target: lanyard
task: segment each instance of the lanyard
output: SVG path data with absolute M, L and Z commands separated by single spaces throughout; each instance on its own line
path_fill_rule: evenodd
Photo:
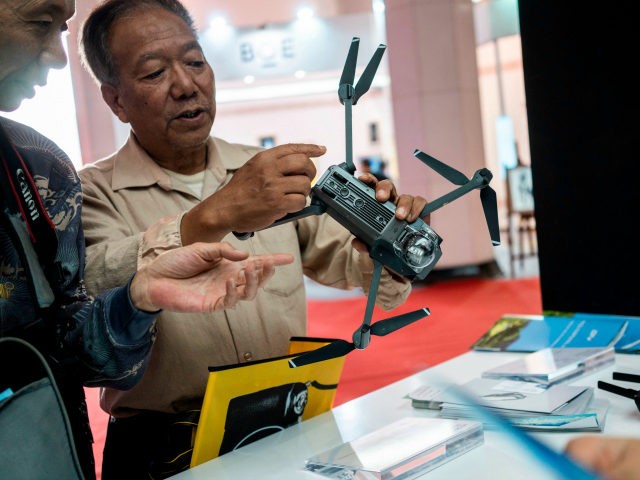
M 2 168 L 0 168 L 0 179 L 6 203 L 10 210 L 14 213 L 19 213 L 27 226 L 29 236 L 44 264 L 49 264 L 54 260 L 57 249 L 57 239 L 54 226 L 43 204 L 34 182 L 24 161 L 9 139 L 4 129 L 0 123 L 0 160 L 2 160 Z

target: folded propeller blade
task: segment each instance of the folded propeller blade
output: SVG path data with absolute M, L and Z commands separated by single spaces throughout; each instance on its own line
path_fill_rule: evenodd
M 480 196 L 485 217 L 493 245 L 500 245 L 500 233 L 498 216 L 496 192 L 491 187 L 487 186 L 480 191 Z
M 395 331 L 420 319 L 430 315 L 430 310 L 427 308 L 423 308 L 415 311 L 388 318 L 388 319 L 381 320 L 375 323 L 371 326 L 371 334 L 378 336 L 384 336 Z
M 289 360 L 289 366 L 293 368 L 343 356 L 351 352 L 356 348 L 354 343 L 343 340 L 335 340 L 329 344 L 312 351 L 306 352 Z M 370 326 L 370 334 L 378 336 L 385 336 L 396 331 L 429 315 L 431 311 L 427 308 L 424 308 L 379 321 Z
M 414 155 L 429 167 L 451 182 L 456 185 L 462 185 L 470 181 L 466 176 L 454 168 L 449 166 L 416 148 Z
M 343 69 L 339 85 L 339 95 L 341 103 L 344 103 L 344 99 L 350 98 L 353 93 L 353 89 L 352 89 L 355 79 L 355 75 L 360 38 L 356 37 L 353 37 Z M 346 88 L 346 85 L 350 85 L 352 88 Z
M 380 44 L 363 72 L 360 78 L 355 86 L 352 103 L 354 105 L 357 103 L 358 99 L 368 91 L 371 85 L 386 48 L 386 45 Z
M 312 351 L 306 352 L 289 360 L 289 366 L 293 368 L 343 356 L 355 349 L 355 347 L 353 343 L 342 340 L 336 340 L 324 346 Z

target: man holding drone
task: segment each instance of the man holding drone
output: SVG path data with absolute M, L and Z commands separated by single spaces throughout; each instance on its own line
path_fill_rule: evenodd
M 373 273 L 373 264 L 364 245 L 328 215 L 312 215 L 269 229 L 273 222 L 304 207 L 316 170 L 311 158 L 325 154 L 324 147 L 304 144 L 282 145 L 269 150 L 229 143 L 209 135 L 215 115 L 214 75 L 201 50 L 189 14 L 177 0 L 109 0 L 96 7 L 83 26 L 82 41 L 83 60 L 101 88 L 103 98 L 120 120 L 131 124 L 132 132 L 128 142 L 114 155 L 80 171 L 84 193 L 83 221 L 87 244 L 87 285 L 94 292 L 121 283 L 161 252 L 200 240 L 225 240 L 235 246 L 256 253 L 285 251 L 294 255 L 294 264 L 281 267 L 255 301 L 209 315 L 176 316 L 167 312 L 159 315 L 157 336 L 147 371 L 138 386 L 126 392 L 104 389 L 100 405 L 113 416 L 108 428 L 103 464 L 103 478 L 161 478 L 189 466 L 191 430 L 182 438 L 173 429 L 194 410 L 200 409 L 210 366 L 231 364 L 285 355 L 290 337 L 306 334 L 306 303 L 303 274 L 325 285 L 345 289 L 361 287 L 367 292 Z M 397 205 L 396 218 L 415 221 L 427 202 L 418 196 L 398 195 L 392 183 L 365 176 L 361 179 L 375 187 L 375 197 L 381 202 L 391 201 Z M 401 304 L 410 292 L 410 282 L 383 269 L 376 287 L 376 303 L 387 311 Z M 247 240 L 239 240 L 232 232 L 258 232 Z M 184 451 L 178 462 L 170 461 Z

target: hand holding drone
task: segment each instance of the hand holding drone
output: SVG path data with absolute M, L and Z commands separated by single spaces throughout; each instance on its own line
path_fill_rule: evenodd
M 289 214 L 272 224 L 268 228 L 312 215 L 327 213 L 366 245 L 374 264 L 374 268 L 363 322 L 353 335 L 352 342 L 338 340 L 318 349 L 300 355 L 289 362 L 292 367 L 299 366 L 344 355 L 355 349 L 364 349 L 369 345 L 371 335 L 383 336 L 393 332 L 430 314 L 429 309 L 425 308 L 379 321 L 370 325 L 383 266 L 410 280 L 423 279 L 430 273 L 442 254 L 440 247 L 442 239 L 422 218 L 474 189 L 480 189 L 480 195 L 491 238 L 494 245 L 499 245 L 499 232 L 496 195 L 489 185 L 492 178 L 491 172 L 485 168 L 478 170 L 470 180 L 460 172 L 419 150 L 415 150 L 414 156 L 448 180 L 459 187 L 426 205 L 417 220 L 411 223 L 397 219 L 395 215 L 396 205 L 389 201 L 382 203 L 376 200 L 375 190 L 355 177 L 352 141 L 352 107 L 370 87 L 385 50 L 386 45 L 379 45 L 355 86 L 354 82 L 359 42 L 359 38 L 354 37 L 351 44 L 340 80 L 338 91 L 339 98 L 345 109 L 346 154 L 344 163 L 329 167 L 312 188 L 310 205 L 298 212 Z M 252 233 L 233 233 L 239 238 L 248 238 Z

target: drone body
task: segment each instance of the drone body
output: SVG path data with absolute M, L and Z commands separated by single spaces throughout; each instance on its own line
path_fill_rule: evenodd
M 398 274 L 412 280 L 425 278 L 441 256 L 440 244 L 442 240 L 421 218 L 409 224 L 395 218 L 396 205 L 389 201 L 382 203 L 375 199 L 375 190 L 356 178 L 348 170 L 345 164 L 331 166 L 312 188 L 312 197 L 320 201 L 325 205 L 327 213 L 369 247 L 370 256 Z

